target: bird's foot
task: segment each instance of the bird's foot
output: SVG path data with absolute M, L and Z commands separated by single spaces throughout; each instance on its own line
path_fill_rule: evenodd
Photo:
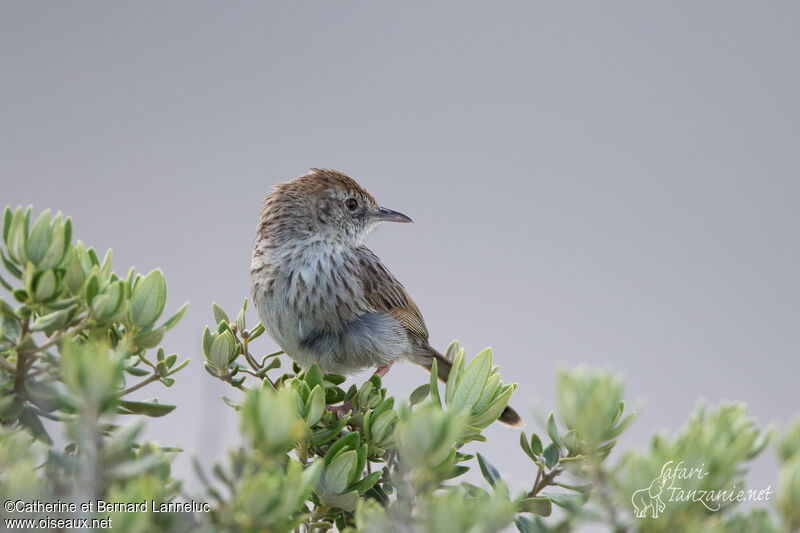
M 339 405 L 329 406 L 331 405 L 326 406 L 326 410 L 334 412 L 339 419 L 343 418 L 347 413 L 351 411 L 353 407 L 352 403 L 352 399 L 346 401 Z
M 382 378 L 387 374 L 391 367 L 392 367 L 393 363 L 387 363 L 389 364 L 382 365 L 380 366 L 376 369 L 375 374 L 379 375 Z

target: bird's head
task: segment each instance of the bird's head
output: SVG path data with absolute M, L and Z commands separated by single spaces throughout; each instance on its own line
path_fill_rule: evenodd
M 261 219 L 263 230 L 296 233 L 295 237 L 317 235 L 349 245 L 360 245 L 380 222 L 413 222 L 407 215 L 380 206 L 372 195 L 354 180 L 343 173 L 329 169 L 312 169 L 309 173 L 277 186 L 265 201 Z

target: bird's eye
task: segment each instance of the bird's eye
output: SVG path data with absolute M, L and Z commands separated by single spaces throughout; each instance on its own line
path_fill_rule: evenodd
M 345 205 L 347 209 L 351 211 L 355 211 L 358 207 L 358 203 L 356 199 L 352 198 L 350 198 L 345 201 Z

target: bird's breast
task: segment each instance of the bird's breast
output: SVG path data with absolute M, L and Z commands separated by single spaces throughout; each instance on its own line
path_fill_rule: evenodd
M 340 331 L 347 322 L 363 313 L 365 309 L 363 290 L 355 265 L 345 249 L 319 242 L 310 242 L 303 246 L 297 246 L 290 249 L 283 248 L 255 250 L 251 267 L 251 290 L 253 299 L 265 328 L 286 350 L 289 345 L 300 345 L 304 339 L 321 331 Z

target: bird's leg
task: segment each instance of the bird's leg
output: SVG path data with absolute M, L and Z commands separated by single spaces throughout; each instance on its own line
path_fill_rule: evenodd
M 389 364 L 382 365 L 380 366 L 376 369 L 375 374 L 379 375 L 382 378 L 387 374 L 391 367 L 392 367 L 393 363 L 387 363 Z
M 335 413 L 339 419 L 343 418 L 348 412 L 352 410 L 353 406 L 352 398 L 339 405 L 331 406 L 330 405 L 326 406 L 326 410 L 330 411 Z

